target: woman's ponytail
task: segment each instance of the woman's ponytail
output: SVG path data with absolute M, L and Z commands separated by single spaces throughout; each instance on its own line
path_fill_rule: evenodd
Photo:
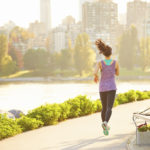
M 107 57 L 111 55 L 112 53 L 112 48 L 104 43 L 101 39 L 98 39 L 98 41 L 97 39 L 95 43 L 100 53 L 101 55 L 101 53 L 105 56 Z

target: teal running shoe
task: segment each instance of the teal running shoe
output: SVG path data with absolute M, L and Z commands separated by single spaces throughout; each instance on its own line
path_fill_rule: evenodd
M 104 123 L 102 123 L 103 132 L 105 136 L 109 135 L 109 133 L 110 127 L 106 126 L 108 125 Z

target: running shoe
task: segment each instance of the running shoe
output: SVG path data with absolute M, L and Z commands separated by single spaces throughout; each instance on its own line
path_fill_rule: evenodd
M 107 135 L 105 136 L 109 135 L 110 126 L 109 128 L 107 125 L 108 124 L 102 123 L 102 126 L 104 135 Z

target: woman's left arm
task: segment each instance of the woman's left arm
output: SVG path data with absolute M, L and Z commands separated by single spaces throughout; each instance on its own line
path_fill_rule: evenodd
M 119 76 L 119 65 L 117 61 L 116 60 L 115 72 L 116 76 Z

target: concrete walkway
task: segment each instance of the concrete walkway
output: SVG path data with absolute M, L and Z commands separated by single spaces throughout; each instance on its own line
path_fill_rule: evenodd
M 145 101 L 138 102 L 127 104 L 121 105 L 113 109 L 113 113 L 112 117 L 110 121 L 111 131 L 109 136 L 104 136 L 101 128 L 100 113 L 98 113 L 88 116 L 75 119 L 68 120 L 57 125 L 53 126 L 44 127 L 36 130 L 24 133 L 11 138 L 5 139 L 7 140 L 0 141 L 0 150 L 126 150 L 126 143 L 129 138 L 135 134 L 135 127 L 132 120 L 132 113 L 150 106 L 150 99 Z

